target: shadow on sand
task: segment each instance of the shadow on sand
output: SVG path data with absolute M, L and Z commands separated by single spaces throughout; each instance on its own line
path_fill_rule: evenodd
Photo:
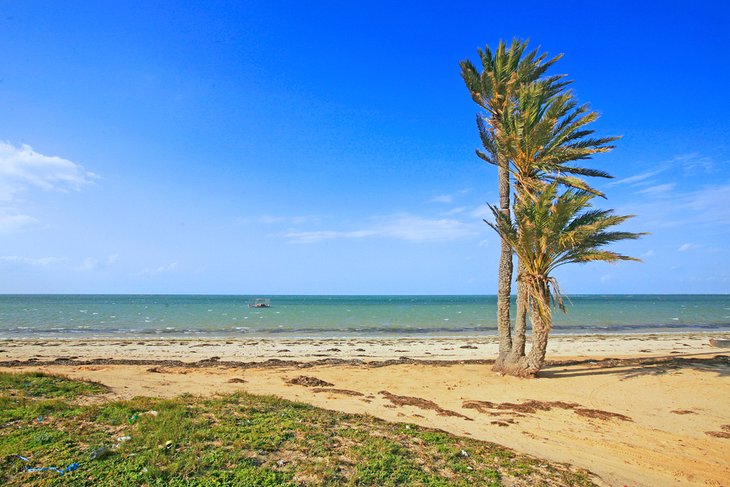
M 714 373 L 721 377 L 730 376 L 730 355 L 712 355 L 705 353 L 701 354 L 689 354 L 681 356 L 665 356 L 641 358 L 618 359 L 559 361 L 552 361 L 538 373 L 539 378 L 561 378 L 606 375 L 610 374 L 622 376 L 621 380 L 629 379 L 644 376 L 655 376 L 690 369 Z

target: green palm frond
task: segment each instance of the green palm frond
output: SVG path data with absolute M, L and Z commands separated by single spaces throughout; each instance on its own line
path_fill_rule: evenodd
M 550 184 L 543 183 L 535 186 L 529 197 L 518 200 L 515 206 L 513 219 L 506 216 L 490 205 L 495 222 L 487 222 L 511 247 L 518 256 L 523 267 L 523 272 L 519 277 L 526 285 L 529 297 L 540 313 L 550 313 L 540 302 L 546 290 L 552 293 L 555 305 L 563 306 L 558 283 L 550 274 L 557 268 L 565 264 L 597 261 L 614 262 L 624 260 L 635 261 L 639 259 L 604 249 L 607 245 L 619 241 L 636 239 L 646 234 L 611 230 L 616 226 L 633 217 L 633 215 L 615 215 L 612 210 L 593 209 L 591 202 L 595 195 L 578 189 L 566 189 L 558 195 L 558 181 Z
M 510 162 L 510 170 L 514 177 L 517 192 L 530 191 L 542 181 L 554 182 L 602 196 L 601 192 L 590 187 L 581 177 L 594 177 L 611 178 L 610 174 L 604 171 L 576 166 L 572 162 L 589 159 L 596 154 L 610 151 L 618 137 L 594 137 L 595 131 L 587 127 L 598 118 L 598 113 L 590 110 L 587 104 L 579 105 L 570 91 L 555 92 L 554 87 L 541 80 L 520 86 L 515 97 L 507 102 L 500 121 L 500 131 L 495 132 L 496 145 L 502 149 L 502 156 Z

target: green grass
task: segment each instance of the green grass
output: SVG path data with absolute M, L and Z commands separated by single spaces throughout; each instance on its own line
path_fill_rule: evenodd
M 517 454 L 503 447 L 412 425 L 389 423 L 368 416 L 342 414 L 272 397 L 237 394 L 207 398 L 184 396 L 173 399 L 136 398 L 131 400 L 84 405 L 84 397 L 105 392 L 104 386 L 41 374 L 0 374 L 0 485 L 87 485 L 212 486 L 361 485 L 488 486 L 511 485 L 591 485 L 587 472 Z M 53 466 L 62 468 L 79 461 L 79 468 L 62 476 L 54 472 L 25 472 L 25 467 Z M 92 461 L 89 454 L 101 447 L 110 448 L 110 454 Z M 29 457 L 30 463 L 22 462 L 17 455 Z M 132 437 L 127 441 L 117 441 L 122 436 Z

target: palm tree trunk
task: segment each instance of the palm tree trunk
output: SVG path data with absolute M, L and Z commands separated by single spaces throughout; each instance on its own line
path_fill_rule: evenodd
M 518 278 L 517 285 L 516 312 L 514 330 L 511 352 L 508 359 L 511 362 L 518 362 L 525 354 L 526 335 L 528 302 L 526 290 L 524 284 Z M 522 264 L 518 262 L 518 276 L 522 271 Z
M 537 309 L 538 303 L 532 302 L 530 317 L 533 324 L 531 349 L 524 363 L 523 376 L 532 377 L 544 366 L 549 331 L 552 325 L 550 316 L 545 316 Z M 550 303 L 550 292 L 547 283 L 540 283 L 539 299 L 542 299 L 544 307 L 549 309 Z
M 532 330 L 532 342 L 530 351 L 528 355 L 524 356 L 524 347 L 522 357 L 510 355 L 509 359 L 503 363 L 501 373 L 527 378 L 535 376 L 544 365 L 549 332 L 551 328 L 551 319 L 540 314 L 537 308 L 537 303 L 533 302 L 530 307 L 530 319 L 533 325 Z M 550 305 L 550 300 L 549 290 L 546 283 L 541 290 L 540 295 L 546 307 Z M 524 289 L 523 294 L 528 294 Z M 517 337 L 515 341 L 519 341 Z
M 499 344 L 499 353 L 492 370 L 501 371 L 504 362 L 512 348 L 510 313 L 510 305 L 511 283 L 513 270 L 512 255 L 512 247 L 502 238 L 498 277 L 497 310 L 497 317 Z M 510 217 L 510 186 L 508 166 L 508 161 L 500 161 L 498 169 L 500 205 L 500 211 Z

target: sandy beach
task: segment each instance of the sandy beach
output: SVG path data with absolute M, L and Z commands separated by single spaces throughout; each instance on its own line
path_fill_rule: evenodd
M 728 339 L 730 334 L 687 334 L 554 336 L 548 351 L 549 364 L 537 379 L 528 380 L 502 376 L 489 370 L 497 349 L 494 337 L 480 338 L 168 340 L 0 340 L 0 370 L 38 370 L 101 382 L 112 389 L 106 399 L 189 394 L 210 395 L 242 390 L 257 394 L 271 394 L 333 410 L 368 414 L 390 421 L 408 422 L 493 442 L 548 460 L 568 463 L 591 470 L 599 484 L 641 486 L 672 485 L 730 485 L 730 350 L 710 346 L 709 338 Z

